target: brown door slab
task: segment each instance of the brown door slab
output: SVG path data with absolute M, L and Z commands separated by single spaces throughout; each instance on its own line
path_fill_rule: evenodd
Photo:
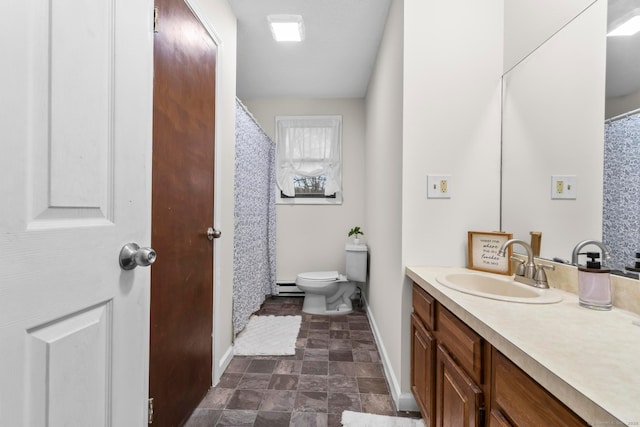
M 204 27 L 182 0 L 157 0 L 158 22 L 154 45 L 154 91 L 152 201 L 152 244 L 159 255 L 152 271 L 151 290 L 150 370 L 150 398 L 154 399 L 154 426 L 175 426 L 183 424 L 211 386 L 213 301 L 213 244 L 207 238 L 207 228 L 213 224 L 215 89 L 216 46 Z

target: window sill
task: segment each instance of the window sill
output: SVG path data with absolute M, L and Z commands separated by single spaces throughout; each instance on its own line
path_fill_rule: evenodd
M 276 205 L 342 205 L 342 197 L 339 193 L 335 198 L 283 198 L 278 195 L 276 198 Z

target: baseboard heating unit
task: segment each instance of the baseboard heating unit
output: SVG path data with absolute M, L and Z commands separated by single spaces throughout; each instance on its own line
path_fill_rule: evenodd
M 278 292 L 278 296 L 304 296 L 304 291 L 300 290 L 295 284 L 295 282 L 277 282 Z

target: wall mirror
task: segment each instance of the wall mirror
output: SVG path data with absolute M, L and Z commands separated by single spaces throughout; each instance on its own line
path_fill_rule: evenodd
M 611 259 L 607 264 L 614 269 L 635 271 L 635 255 L 640 249 L 640 31 L 631 36 L 607 36 L 605 119 L 604 182 L 603 226 L 603 240 L 611 252 Z M 611 32 L 623 23 L 636 16 L 640 17 L 640 0 L 608 0 L 607 32 Z
M 528 240 L 530 231 L 542 231 L 541 258 L 569 260 L 574 246 L 580 241 L 587 239 L 603 240 L 611 248 L 612 258 L 607 264 L 613 268 L 622 270 L 633 262 L 633 257 L 640 247 L 640 116 L 636 114 L 640 104 L 640 33 L 627 37 L 605 37 L 606 33 L 627 17 L 640 12 L 640 0 L 595 0 L 578 13 L 550 32 L 547 39 L 503 75 L 503 141 L 501 229 L 513 233 L 515 237 Z M 577 196 L 575 200 L 551 200 L 551 179 L 553 175 L 575 176 L 577 180 Z M 612 122 L 617 126 L 624 123 L 623 140 L 615 149 L 610 143 Z M 637 118 L 632 124 L 627 116 Z
M 531 231 L 542 232 L 541 257 L 551 259 L 555 258 L 570 259 L 574 245 L 586 239 L 602 240 L 604 108 L 607 0 L 598 0 L 574 6 L 574 15 L 563 14 L 561 22 L 555 19 L 556 25 L 546 33 L 538 36 L 539 44 L 503 75 L 502 126 L 502 183 L 501 230 L 513 234 L 515 238 L 529 241 Z M 576 178 L 577 197 L 573 199 L 552 199 L 552 176 L 572 176 Z M 557 13 L 552 6 L 544 9 L 549 14 Z M 506 13 L 505 20 L 512 19 Z

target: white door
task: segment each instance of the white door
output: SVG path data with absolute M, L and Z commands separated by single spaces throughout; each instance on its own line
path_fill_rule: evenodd
M 119 267 L 118 256 L 123 245 L 131 241 L 147 247 L 150 235 L 153 2 L 148 0 L 4 0 L 0 1 L 0 295 L 0 427 L 41 426 L 130 427 L 146 425 L 150 268 L 144 266 L 126 272 Z

